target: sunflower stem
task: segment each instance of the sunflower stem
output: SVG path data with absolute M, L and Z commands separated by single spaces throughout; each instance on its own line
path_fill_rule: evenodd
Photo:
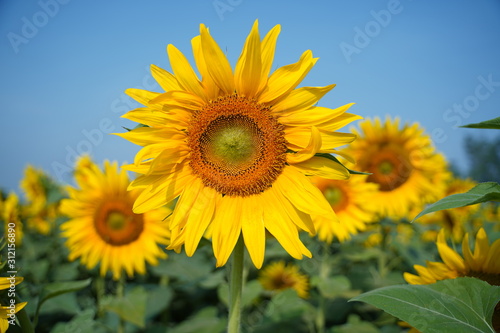
M 326 301 L 324 296 L 319 292 L 319 301 L 316 316 L 316 329 L 317 333 L 325 333 L 325 319 Z M 322 242 L 322 247 L 321 262 L 319 276 L 321 280 L 325 280 L 328 278 L 330 271 L 329 263 L 328 261 L 329 247 L 326 243 Z
M 243 285 L 244 242 L 241 235 L 234 249 L 232 256 L 232 261 L 230 275 L 230 288 L 229 301 L 230 305 L 229 310 L 228 333 L 239 333 L 241 324 L 241 301 Z
M 116 292 L 117 297 L 122 298 L 124 297 L 125 283 L 125 278 L 123 274 L 121 274 L 119 279 L 118 282 Z M 124 319 L 120 316 L 119 317 L 118 333 L 124 333 L 125 331 L 125 323 Z

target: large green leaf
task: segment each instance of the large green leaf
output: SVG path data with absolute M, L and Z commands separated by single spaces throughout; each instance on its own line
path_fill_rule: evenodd
M 402 285 L 385 287 L 368 292 L 353 298 L 351 301 L 362 301 L 377 307 L 402 320 L 407 322 L 414 327 L 424 333 L 448 333 L 474 333 L 496 332 L 492 327 L 492 317 L 495 306 L 500 300 L 500 287 L 491 285 L 476 278 L 463 277 L 455 279 L 445 280 L 429 285 Z
M 454 194 L 444 198 L 428 206 L 413 219 L 413 221 L 426 214 L 442 210 L 466 206 L 491 201 L 500 201 L 500 184 L 493 182 L 485 182 L 477 185 L 466 193 Z
M 173 328 L 168 330 L 169 333 L 220 333 L 224 331 L 228 322 L 224 319 L 217 318 L 217 309 L 213 307 L 206 307 Z
M 148 294 L 142 286 L 138 286 L 126 293 L 124 297 L 114 296 L 107 296 L 101 300 L 101 305 L 103 309 L 116 313 L 120 318 L 136 325 L 141 328 L 145 328 L 145 317 Z
M 471 128 L 490 129 L 500 129 L 500 117 L 498 117 L 496 118 L 478 123 L 468 124 L 460 127 Z
M 87 279 L 85 280 L 73 281 L 61 282 L 57 282 L 45 285 L 42 289 L 39 295 L 39 299 L 36 310 L 34 320 L 34 326 L 36 326 L 40 309 L 43 303 L 50 299 L 54 297 L 65 293 L 74 292 L 82 289 L 90 285 L 91 279 Z

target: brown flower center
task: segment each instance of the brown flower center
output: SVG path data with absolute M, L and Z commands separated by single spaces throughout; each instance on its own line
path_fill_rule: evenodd
M 339 212 L 345 209 L 349 202 L 349 196 L 347 192 L 345 187 L 342 183 L 335 181 L 329 181 L 322 184 L 318 184 L 317 186 L 322 192 L 334 211 Z
M 370 182 L 379 184 L 379 189 L 382 191 L 391 191 L 403 185 L 409 178 L 412 172 L 413 167 L 408 156 L 400 148 L 395 145 L 385 144 L 387 145 L 382 145 L 382 149 L 376 152 L 372 158 L 364 163 L 366 171 L 373 173 L 366 179 Z
M 132 212 L 132 204 L 122 200 L 113 200 L 103 202 L 96 211 L 94 217 L 94 226 L 101 239 L 110 245 L 117 246 L 125 245 L 137 240 L 143 231 L 144 223 L 142 214 L 136 214 Z
M 286 142 L 284 138 L 283 126 L 270 114 L 270 109 L 252 100 L 235 95 L 230 95 L 218 99 L 207 104 L 194 115 L 188 130 L 188 142 L 191 152 L 191 158 L 190 165 L 193 170 L 202 180 L 205 186 L 213 188 L 223 195 L 236 196 L 247 196 L 260 193 L 268 189 L 281 173 L 286 161 Z

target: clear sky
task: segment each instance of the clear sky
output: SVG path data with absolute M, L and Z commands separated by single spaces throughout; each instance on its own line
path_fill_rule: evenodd
M 497 132 L 456 128 L 460 125 L 489 119 L 500 116 L 500 0 L 388 1 L 324 1 L 204 0 L 172 1 L 166 0 L 120 1 L 41 0 L 37 1 L 0 1 L 0 61 L 1 159 L 0 186 L 6 190 L 17 190 L 27 163 L 42 168 L 62 183 L 71 181 L 70 171 L 77 153 L 88 152 L 99 164 L 105 159 L 131 162 L 138 146 L 108 133 L 125 131 L 120 127 L 134 125 L 119 116 L 138 105 L 123 94 L 125 89 L 134 87 L 160 91 L 147 72 L 151 63 L 170 70 L 166 50 L 167 43 L 174 44 L 192 61 L 190 40 L 199 33 L 199 23 L 205 23 L 234 66 L 253 21 L 258 18 L 261 36 L 276 24 L 282 25 L 273 68 L 296 62 L 303 51 L 310 48 L 319 60 L 302 85 L 319 86 L 336 83 L 337 87 L 320 101 L 319 105 L 333 108 L 351 102 L 357 103 L 350 111 L 368 117 L 392 115 L 408 122 L 418 122 L 433 136 L 436 147 L 463 170 L 468 167 L 462 139 L 468 135 L 493 137 Z

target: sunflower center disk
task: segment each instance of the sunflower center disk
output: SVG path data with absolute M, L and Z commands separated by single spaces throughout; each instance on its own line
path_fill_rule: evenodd
M 284 138 L 283 126 L 270 114 L 269 108 L 249 99 L 235 95 L 230 95 L 218 99 L 209 103 L 195 114 L 188 129 L 188 142 L 191 152 L 191 158 L 190 165 L 194 173 L 198 175 L 205 185 L 213 188 L 223 195 L 236 196 L 246 196 L 260 193 L 268 189 L 280 174 L 286 162 L 286 142 Z
M 107 243 L 115 246 L 126 245 L 138 239 L 143 230 L 143 219 L 142 215 L 135 214 L 130 210 L 131 204 L 118 200 L 116 201 L 107 201 L 97 209 L 94 218 L 94 222 L 96 230 L 100 237 Z
M 396 147 L 389 147 L 390 149 L 383 150 L 376 155 L 369 164 L 367 168 L 368 172 L 373 173 L 366 179 L 370 182 L 378 183 L 381 191 L 391 191 L 403 185 L 410 178 L 413 168 L 412 164 L 407 156 L 399 151 Z
M 330 204 L 332 206 L 333 210 L 337 212 L 343 209 L 347 204 L 347 200 L 346 195 L 342 189 L 338 187 L 327 187 L 324 191 L 324 195 L 327 200 Z
M 262 136 L 258 129 L 249 117 L 221 117 L 211 123 L 204 134 L 202 139 L 206 144 L 202 147 L 204 155 L 214 163 L 226 167 L 235 171 L 242 169 L 251 165 L 258 154 Z

